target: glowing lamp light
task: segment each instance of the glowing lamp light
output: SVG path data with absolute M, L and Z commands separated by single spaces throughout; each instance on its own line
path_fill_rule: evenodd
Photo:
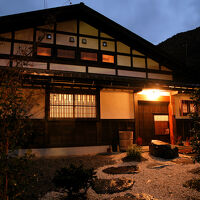
M 141 94 L 146 96 L 148 100 L 156 100 L 161 96 L 170 96 L 170 93 L 168 92 L 157 89 L 145 89 L 143 90 L 137 94 Z

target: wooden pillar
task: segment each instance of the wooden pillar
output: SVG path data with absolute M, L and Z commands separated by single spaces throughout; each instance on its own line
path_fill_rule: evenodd
M 134 93 L 134 111 L 135 125 L 135 132 L 132 134 L 136 135 L 134 137 L 136 140 L 139 136 L 139 120 L 138 105 L 138 100 L 137 95 L 138 94 Z M 134 141 L 133 141 L 134 143 L 136 142 Z
M 170 136 L 170 140 L 171 144 L 175 145 L 173 144 L 175 144 L 176 128 L 176 122 L 175 117 L 173 112 L 174 98 L 174 97 L 170 95 L 170 102 L 168 108 L 169 116 L 169 120 Z

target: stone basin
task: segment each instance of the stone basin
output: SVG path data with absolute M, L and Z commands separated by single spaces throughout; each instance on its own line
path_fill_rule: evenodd
M 149 150 L 150 154 L 156 157 L 158 157 L 166 159 L 172 159 L 178 157 L 178 149 L 177 147 L 173 147 L 171 144 L 158 140 L 152 140 L 150 145 L 149 146 Z

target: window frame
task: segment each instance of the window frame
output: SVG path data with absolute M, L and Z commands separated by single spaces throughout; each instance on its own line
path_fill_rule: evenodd
M 98 95 L 96 90 L 87 92 L 83 91 L 77 92 L 71 91 L 67 92 L 59 91 L 50 91 L 48 94 L 48 119 L 51 120 L 89 120 L 93 121 L 98 119 L 99 118 L 99 114 L 98 109 L 99 111 L 99 106 L 98 101 L 99 95 Z M 53 94 L 69 94 L 73 95 L 73 105 L 72 103 L 73 111 L 73 117 L 68 118 L 66 117 L 50 117 L 51 104 L 50 99 L 50 95 Z M 75 95 L 94 95 L 95 97 L 95 106 L 91 106 L 91 107 L 95 107 L 95 113 L 96 113 L 95 117 L 75 117 L 75 108 L 78 106 L 76 105 L 75 104 Z M 86 106 L 81 106 L 84 107 L 88 107 Z
M 160 137 L 158 136 L 165 137 L 170 135 L 170 129 L 169 118 L 169 114 L 167 113 L 153 113 L 153 117 L 154 131 L 154 136 L 157 136 Z M 165 129 L 167 131 L 169 131 L 163 134 L 156 134 L 156 122 L 167 122 L 168 127 Z M 162 121 L 157 121 L 155 120 L 155 116 L 167 116 L 168 120 L 166 121 L 167 120 L 164 121 L 160 120 Z
M 112 65 L 117 64 L 115 62 L 116 58 L 114 54 L 112 53 L 106 53 L 102 52 L 101 55 L 101 61 L 103 64 L 107 64 Z M 104 59 L 103 56 L 112 56 L 113 58 L 113 62 L 106 62 L 102 59 Z
M 77 54 L 76 49 L 66 48 L 68 49 L 64 48 L 58 48 L 57 46 L 56 51 L 56 57 L 60 59 L 68 59 L 75 60 L 77 56 L 75 55 Z M 67 51 L 65 52 L 70 51 L 72 52 L 73 50 L 74 54 L 74 57 L 69 57 L 59 56 L 59 51 L 64 51 L 62 52 Z
M 98 52 L 96 51 L 87 50 L 83 49 L 85 50 L 80 50 L 80 60 L 84 62 L 93 62 L 97 63 L 98 61 Z M 96 54 L 96 60 L 88 59 L 83 59 L 82 56 L 82 52 L 84 55 L 84 53 L 88 54 L 86 53 L 91 54 Z
M 48 58 L 53 56 L 52 53 L 52 47 L 46 46 L 37 46 L 36 49 L 36 53 L 35 51 L 36 55 L 36 56 L 41 57 L 48 57 Z M 40 48 L 45 49 L 49 49 L 50 51 L 50 55 L 42 55 L 38 54 L 38 49 Z
M 193 114 L 195 111 L 195 102 L 191 100 L 180 100 L 180 116 L 188 116 L 189 114 Z M 187 108 L 187 112 L 183 112 L 183 104 L 186 104 Z M 190 108 L 191 104 L 194 104 L 194 112 L 191 112 L 191 108 L 190 110 L 191 106 Z

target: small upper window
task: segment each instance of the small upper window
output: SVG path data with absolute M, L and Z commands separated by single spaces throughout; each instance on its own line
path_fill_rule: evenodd
M 38 47 L 37 50 L 37 55 L 42 56 L 51 56 L 51 48 L 42 47 Z
M 114 63 L 114 56 L 112 55 L 102 54 L 102 62 L 110 63 Z
M 74 59 L 75 57 L 75 50 L 71 50 L 61 49 L 57 49 L 57 56 L 59 57 L 66 58 L 70 58 Z
M 96 61 L 97 61 L 97 53 L 89 52 L 81 52 L 81 59 L 83 60 Z
M 195 105 L 193 101 L 189 100 L 182 100 L 181 102 L 180 115 L 182 116 L 186 116 L 191 113 L 194 113 L 195 111 Z

